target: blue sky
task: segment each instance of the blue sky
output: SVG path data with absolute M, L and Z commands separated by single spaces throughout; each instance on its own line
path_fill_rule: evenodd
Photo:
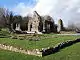
M 22 15 L 23 16 L 24 16 L 28 15 L 31 11 L 31 13 L 35 10 L 41 15 L 48 15 L 52 16 L 56 23 L 57 23 L 58 19 L 62 19 L 65 25 L 68 25 L 68 21 L 70 23 L 71 22 L 76 24 L 76 23 L 80 24 L 80 0 L 0 0 L 0 7 L 5 7 L 12 11 L 16 14 Z
M 11 11 L 13 11 L 14 14 L 18 14 L 24 16 L 26 16 L 27 15 L 30 10 L 31 12 L 31 8 L 32 8 L 37 4 L 37 0 L 0 0 L 0 7 L 4 7 Z
M 0 6 L 3 7 L 4 6 L 8 8 L 11 8 L 15 6 L 20 3 L 23 3 L 29 6 L 31 5 L 34 6 L 36 2 L 35 0 L 0 0 Z

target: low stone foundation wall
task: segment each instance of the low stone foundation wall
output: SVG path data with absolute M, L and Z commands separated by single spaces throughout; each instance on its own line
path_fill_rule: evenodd
M 40 56 L 42 57 L 45 56 L 56 53 L 62 49 L 66 47 L 71 46 L 73 44 L 80 42 L 80 39 L 75 39 L 77 40 L 71 40 L 64 42 L 60 43 L 57 45 L 53 47 L 43 48 L 41 52 L 39 49 L 37 49 L 29 50 L 20 48 L 12 47 L 14 46 L 9 46 L 4 44 L 0 44 L 0 49 L 9 50 L 10 51 L 23 53 L 27 55 L 31 55 Z
M 29 55 L 42 56 L 42 54 L 39 50 L 39 49 L 27 50 L 20 48 L 16 48 L 12 46 L 8 46 L 3 44 L 0 44 L 0 49 L 9 50 L 10 51 L 23 53 Z
M 80 42 L 80 39 L 78 39 L 71 41 L 71 40 L 64 42 L 60 43 L 56 46 L 54 47 L 46 48 L 41 51 L 42 52 L 42 56 L 44 56 L 56 53 L 57 52 L 64 48 L 72 45 L 73 44 Z

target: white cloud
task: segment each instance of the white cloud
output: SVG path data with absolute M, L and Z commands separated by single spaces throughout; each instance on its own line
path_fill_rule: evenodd
M 80 13 L 80 8 L 76 11 L 79 13 Z
M 12 11 L 16 13 L 17 14 L 21 14 L 19 15 L 25 16 L 32 10 L 31 7 L 27 6 L 23 3 L 19 3 L 17 6 L 12 9 Z
M 80 20 L 80 0 L 34 0 L 38 2 L 37 3 L 34 7 L 28 6 L 23 3 L 19 3 L 14 9 L 13 7 L 13 11 L 18 13 L 23 16 L 25 16 L 29 13 L 27 12 L 35 11 L 33 10 L 39 11 L 37 12 L 41 15 L 45 15 L 48 14 L 52 16 L 56 22 L 58 22 L 56 21 L 60 18 L 63 19 L 65 25 L 69 24 L 66 22 L 71 21 L 72 21 L 76 22 Z
M 55 9 L 55 5 L 57 0 L 39 0 L 37 4 L 34 8 L 34 10 L 38 11 L 41 15 L 49 14 L 51 10 L 53 10 L 54 7 Z
M 80 0 L 39 0 L 36 6 L 35 5 L 35 10 L 36 10 L 41 14 L 43 15 L 48 14 L 52 16 L 53 16 L 53 17 L 55 20 L 56 21 L 61 18 L 62 19 L 63 19 L 65 25 L 69 24 L 68 23 L 68 21 L 72 21 L 77 22 L 78 20 L 78 23 L 80 19 L 79 15 L 80 16 L 79 10 L 80 6 Z

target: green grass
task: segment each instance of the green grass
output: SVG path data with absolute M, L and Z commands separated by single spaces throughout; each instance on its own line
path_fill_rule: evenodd
M 54 54 L 49 55 L 44 57 L 39 57 L 30 55 L 20 54 L 22 53 L 17 53 L 13 52 L 0 49 L 0 60 L 80 60 L 80 46 L 79 48 L 80 44 L 80 43 L 77 43 L 73 45 L 65 48 Z M 52 47 L 61 42 L 63 42 L 69 40 L 74 40 L 78 38 L 80 38 L 80 36 L 62 36 L 54 34 L 45 34 L 38 36 L 42 39 L 40 41 L 36 41 L 22 40 L 17 39 L 5 38 L 0 38 L 0 44 L 12 45 L 12 46 L 16 47 L 20 47 L 26 49 L 34 49 L 38 48 L 39 49 L 43 48 Z M 5 36 L 10 36 L 8 32 L 5 32 L 7 31 L 3 29 L 3 31 L 0 31 L 0 37 L 5 37 L 3 36 L 7 37 Z
M 38 60 L 40 58 L 38 57 L 29 55 L 25 55 L 20 53 L 10 52 L 12 51 L 1 50 L 0 48 L 0 60 Z
M 40 57 L 28 55 L 23 54 L 19 53 L 11 52 L 12 51 L 1 50 L 0 48 L 0 60 L 79 60 L 80 58 L 80 46 L 79 48 L 80 44 L 80 43 L 77 43 L 73 45 L 65 48 L 61 50 L 57 53 L 49 55 L 44 57 Z M 15 47 L 20 47 L 26 49 L 34 49 L 38 48 L 39 49 L 43 48 L 52 47 L 61 42 L 63 42 L 69 40 L 74 40 L 78 38 L 80 38 L 80 36 L 62 36 L 54 34 L 45 34 L 38 36 L 42 39 L 40 41 L 36 41 L 22 40 L 17 39 L 5 38 L 0 38 L 0 43 L 3 44 L 11 45 Z
M 26 55 L 19 53 L 9 52 L 11 51 L 0 50 L 0 60 L 80 60 L 80 46 L 79 48 L 80 44 L 80 43 L 77 43 L 75 44 L 64 49 L 63 49 L 57 53 L 53 54 L 43 57 L 38 57 L 34 56 Z
M 44 34 L 44 35 L 40 37 L 44 38 L 46 39 L 41 39 L 40 41 L 36 41 L 22 40 L 17 39 L 5 38 L 0 38 L 0 43 L 3 44 L 11 45 L 15 47 L 20 47 L 26 49 L 33 49 L 38 48 L 39 49 L 43 48 L 52 47 L 61 42 L 63 42 L 69 40 L 74 40 L 78 38 L 80 38 L 80 36 L 60 36 L 52 34 Z M 46 38 L 47 37 L 49 38 Z
M 0 31 L 0 38 L 4 38 L 2 37 L 6 38 L 10 37 L 10 33 L 8 31 L 4 30 Z
M 61 50 L 60 52 L 54 54 L 44 57 L 44 60 L 46 59 L 51 60 L 79 60 L 80 58 L 80 46 L 79 48 L 80 43 L 76 43 L 78 44 L 75 44 L 71 46 Z

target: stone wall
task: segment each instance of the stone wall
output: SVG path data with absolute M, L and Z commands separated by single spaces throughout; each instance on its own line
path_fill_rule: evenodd
M 39 14 L 35 11 L 34 10 L 34 14 L 31 20 L 29 20 L 28 25 L 28 31 L 33 31 L 36 32 L 34 31 L 39 32 L 39 28 L 40 18 Z
M 46 48 L 41 51 L 42 52 L 42 56 L 44 56 L 56 53 L 57 52 L 64 48 L 72 45 L 73 44 L 80 42 L 80 39 L 75 39 L 77 40 L 70 41 L 72 40 L 64 42 L 58 44 L 57 46 L 53 47 Z
M 77 40 L 71 40 L 64 42 L 60 43 L 56 46 L 54 47 L 42 48 L 41 52 L 39 49 L 28 50 L 28 49 L 19 48 L 8 45 L 2 44 L 0 44 L 0 49 L 8 50 L 11 51 L 16 52 L 23 53 L 27 55 L 31 55 L 40 56 L 42 57 L 45 56 L 56 53 L 62 49 L 66 47 L 70 46 L 76 43 L 80 42 L 80 39 L 75 39 Z
M 23 53 L 27 55 L 33 55 L 38 56 L 42 56 L 42 53 L 38 50 L 40 49 L 36 49 L 30 50 L 26 49 L 18 48 L 11 46 L 3 44 L 0 44 L 0 49 L 8 50 L 11 51 L 16 52 Z
M 60 18 L 58 21 L 58 29 L 57 27 L 58 32 L 63 31 L 64 31 L 63 22 Z

